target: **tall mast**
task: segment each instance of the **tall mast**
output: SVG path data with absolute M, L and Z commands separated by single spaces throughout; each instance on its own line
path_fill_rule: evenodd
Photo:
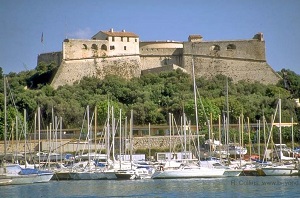
M 229 108 L 228 93 L 228 79 L 227 77 L 226 86 L 226 106 L 227 110 L 226 108 L 227 113 L 226 126 L 226 138 L 227 136 L 226 140 L 227 148 L 227 154 L 228 152 L 229 154 L 229 122 L 230 124 L 229 119 Z M 229 158 L 228 154 L 227 155 L 227 158 Z
M 26 139 L 26 127 L 27 129 L 26 122 L 26 109 L 24 109 L 24 143 L 25 141 L 24 146 L 24 150 L 25 164 L 25 168 L 27 168 L 27 159 L 26 152 L 27 154 L 26 146 L 26 142 L 27 144 Z
M 6 156 L 7 152 L 7 136 L 6 138 L 7 134 L 7 100 L 6 96 L 7 98 L 6 84 L 5 79 L 5 75 L 3 76 L 4 88 L 4 156 Z
M 278 106 L 279 110 L 279 128 L 280 142 L 280 155 L 279 160 L 280 158 L 280 164 L 282 160 L 282 137 L 281 122 L 281 100 L 279 97 L 279 108 Z
M 172 157 L 171 150 L 171 130 L 172 132 L 171 119 L 172 121 L 171 113 L 169 113 L 169 156 L 170 154 L 169 159 L 169 165 L 170 167 L 171 159 L 171 155 Z
M 199 133 L 198 118 L 197 100 L 196 93 L 196 84 L 195 75 L 194 60 L 192 56 L 192 63 L 193 77 L 194 93 L 194 102 L 195 108 L 196 128 L 197 140 L 198 148 L 198 154 L 199 166 L 200 164 L 200 148 Z
M 120 109 L 119 112 L 119 126 L 120 124 L 119 131 L 119 160 L 120 170 L 121 168 L 121 162 L 122 148 L 122 128 L 121 124 L 122 120 L 122 109 Z
M 40 167 L 40 159 L 41 151 L 40 153 L 41 147 L 41 146 L 40 139 L 41 141 L 40 132 L 41 131 L 40 124 L 41 126 L 40 119 L 40 115 L 41 117 L 40 112 L 40 107 L 38 107 L 38 149 L 39 155 L 38 159 L 39 163 L 39 169 Z
M 133 132 L 133 110 L 131 110 L 130 126 L 130 135 L 129 133 L 130 139 L 130 157 L 131 171 L 132 169 L 132 158 L 133 150 L 132 152 L 133 146 L 132 138 Z
M 90 117 L 89 112 L 89 104 L 87 107 L 87 125 L 88 123 L 87 128 L 88 133 L 87 131 L 88 146 L 88 159 L 89 161 L 88 160 L 89 167 L 89 171 L 91 167 L 90 164 L 91 159 L 90 156 L 90 124 L 89 115 Z

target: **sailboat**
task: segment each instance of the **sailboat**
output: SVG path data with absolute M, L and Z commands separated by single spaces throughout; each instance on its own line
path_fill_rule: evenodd
M 55 176 L 57 180 L 98 180 L 115 179 L 115 176 L 113 172 L 107 172 L 106 169 L 105 164 L 108 159 L 106 158 L 107 156 L 103 154 L 100 154 L 96 153 L 96 148 L 94 153 L 91 153 L 91 127 L 89 110 L 89 106 L 88 105 L 86 109 L 87 117 L 87 135 L 86 140 L 88 148 L 88 153 L 86 154 L 82 154 L 75 157 L 76 160 L 79 160 L 79 162 L 75 163 L 69 168 L 64 168 L 58 171 L 57 171 Z M 96 108 L 95 111 L 96 112 Z M 96 117 L 96 113 L 95 114 Z
M 129 165 L 130 163 L 130 168 L 126 169 L 122 169 L 122 167 L 120 164 L 120 169 L 116 171 L 115 170 L 115 174 L 117 178 L 118 179 L 137 179 L 138 177 L 138 173 L 136 167 L 133 166 L 132 158 L 133 146 L 132 140 L 133 124 L 133 110 L 131 110 L 130 127 L 129 136 L 130 154 L 130 158 Z M 121 159 L 122 158 L 118 159 L 121 160 Z M 121 164 L 121 161 L 120 162 Z
M 2 162 L 0 169 L 0 183 L 5 185 L 10 184 L 23 184 L 34 183 L 47 182 L 52 178 L 53 174 L 52 172 L 47 171 L 43 171 L 33 168 L 27 168 L 26 165 L 27 164 L 26 159 L 27 161 L 26 154 L 26 145 L 27 147 L 26 140 L 26 112 L 24 109 L 24 124 L 25 124 L 24 128 L 25 150 L 24 155 L 25 153 L 25 168 L 23 168 L 18 164 L 10 164 Z M 6 125 L 7 127 L 6 106 L 6 99 L 7 95 L 6 90 L 6 80 L 5 75 L 3 79 L 4 81 L 4 97 L 5 95 L 4 104 L 5 121 L 4 134 L 4 139 L 5 143 L 4 150 L 4 158 L 6 154 L 6 136 L 7 130 Z
M 283 164 L 282 160 L 284 160 L 282 144 L 281 127 L 281 100 L 280 97 L 278 103 L 277 107 L 279 111 L 279 134 L 280 138 L 279 151 L 279 164 L 273 164 L 259 168 L 266 176 L 299 176 L 299 167 L 296 166 L 296 164 Z

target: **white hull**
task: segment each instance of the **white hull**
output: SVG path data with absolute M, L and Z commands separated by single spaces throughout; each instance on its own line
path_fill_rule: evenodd
M 239 176 L 242 172 L 242 170 L 240 169 L 226 169 L 223 175 L 227 177 L 232 177 Z
M 41 173 L 43 174 L 39 174 L 34 180 L 33 183 L 42 183 L 49 182 L 53 176 L 55 174 L 51 173 Z
M 3 178 L 4 179 L 0 178 L 0 186 L 3 185 L 8 185 L 13 181 L 11 179 L 7 179 Z
M 298 176 L 299 174 L 299 170 L 291 168 L 281 167 L 264 167 L 266 168 L 261 168 L 261 169 L 265 174 L 267 176 Z
M 2 180 L 10 180 L 9 185 L 14 185 L 27 184 L 34 183 L 35 178 L 36 180 L 37 175 L 1 175 L 0 178 Z
M 70 175 L 70 179 L 73 180 L 101 180 L 108 179 L 109 174 L 108 176 L 106 173 L 102 172 L 70 172 L 69 175 Z
M 200 167 L 198 168 L 183 168 L 172 170 L 156 171 L 152 176 L 153 179 L 163 179 L 182 178 L 205 178 L 220 177 L 224 177 L 224 175 L 225 169 L 212 169 L 204 167 Z
M 11 164 L 13 165 L 6 165 L 5 168 L 1 168 L 0 180 L 3 181 L 10 181 L 10 182 L 6 184 L 14 185 L 23 184 L 38 183 L 45 182 L 49 182 L 53 175 L 53 173 L 51 172 L 41 171 L 34 169 L 22 169 L 19 165 L 15 164 Z

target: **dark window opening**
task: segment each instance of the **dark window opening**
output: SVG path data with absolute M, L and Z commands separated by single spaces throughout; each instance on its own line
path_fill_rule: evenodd
M 229 44 L 228 46 L 227 44 L 227 50 L 235 50 L 236 48 L 237 47 L 233 44 Z
M 98 46 L 96 44 L 92 44 L 92 47 L 91 48 L 95 50 L 98 50 Z
M 210 50 L 213 51 L 220 51 L 220 46 L 218 45 L 214 45 L 210 47 Z
M 105 50 L 106 52 L 107 48 L 107 47 L 104 43 L 101 47 L 101 50 Z

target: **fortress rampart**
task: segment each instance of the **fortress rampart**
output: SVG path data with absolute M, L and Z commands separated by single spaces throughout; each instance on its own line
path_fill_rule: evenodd
M 187 41 L 183 42 L 173 41 L 156 41 L 140 42 L 136 34 L 129 32 L 115 32 L 111 29 L 110 31 L 100 31 L 89 40 L 75 39 L 65 39 L 63 42 L 62 52 L 49 53 L 39 55 L 38 62 L 48 62 L 55 61 L 59 66 L 51 84 L 55 88 L 62 85 L 68 84 L 70 85 L 86 76 L 102 78 L 109 74 L 114 74 L 129 79 L 133 77 L 138 77 L 143 73 L 164 71 L 180 67 L 185 71 L 192 74 L 192 58 L 194 62 L 196 76 L 204 76 L 209 78 L 218 74 L 222 74 L 231 77 L 235 83 L 241 80 L 251 82 L 257 81 L 266 84 L 275 84 L 282 78 L 267 64 L 265 53 L 265 43 L 262 32 L 257 34 L 251 39 L 247 40 L 211 41 L 203 41 L 201 35 L 190 35 Z

